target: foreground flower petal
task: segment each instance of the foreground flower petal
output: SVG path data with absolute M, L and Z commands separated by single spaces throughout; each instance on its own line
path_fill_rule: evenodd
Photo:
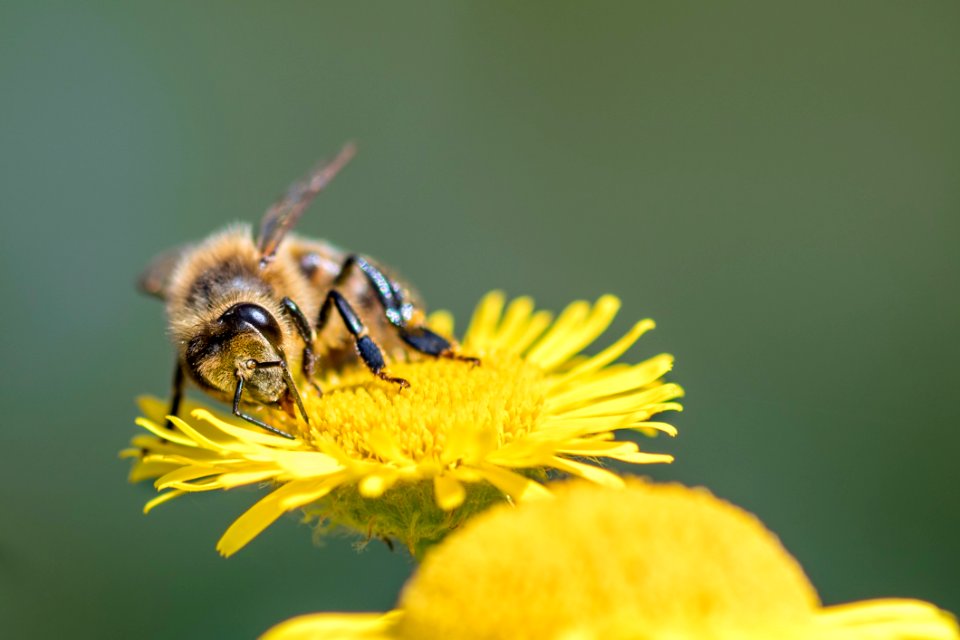
M 550 496 L 542 481 L 551 473 L 568 474 L 613 487 L 623 484 L 619 477 L 597 466 L 604 459 L 638 464 L 671 462 L 671 455 L 642 452 L 632 440 L 614 440 L 616 430 L 634 430 L 648 435 L 677 433 L 671 425 L 649 419 L 659 412 L 682 409 L 675 400 L 683 395 L 681 387 L 661 380 L 674 364 L 671 355 L 660 355 L 633 366 L 613 363 L 654 324 L 649 319 L 637 323 L 627 334 L 592 357 L 578 355 L 607 329 L 621 305 L 613 296 L 602 296 L 594 305 L 580 300 L 568 306 L 554 323 L 548 313 L 536 310 L 530 298 L 518 298 L 507 305 L 503 294 L 494 291 L 480 302 L 463 340 L 462 352 L 482 359 L 480 366 L 447 358 L 394 362 L 391 373 L 411 381 L 410 388 L 401 390 L 374 377 L 360 365 L 325 373 L 322 398 L 307 385 L 300 385 L 310 425 L 265 407 L 254 411 L 262 419 L 298 436 L 295 441 L 276 436 L 234 418 L 187 402 L 183 419 L 173 419 L 174 430 L 165 429 L 164 403 L 156 399 L 143 401 L 144 417 L 137 423 L 153 435 L 137 437 L 124 455 L 136 458 L 130 479 L 155 478 L 157 489 L 166 492 L 149 504 L 150 508 L 186 493 L 217 490 L 268 482 L 278 487 L 233 524 L 217 545 L 223 555 L 235 553 L 285 512 L 300 508 L 322 522 L 349 527 L 371 537 L 397 539 L 417 554 L 493 502 L 509 499 L 518 502 Z M 431 326 L 453 328 L 449 315 L 440 313 Z
M 699 489 L 629 480 L 623 489 L 609 489 L 581 482 L 569 483 L 554 491 L 555 500 L 492 508 L 434 548 L 405 587 L 396 610 L 386 614 L 314 614 L 279 625 L 266 634 L 265 640 L 303 640 L 319 638 L 406 640 L 510 638 L 520 640 L 774 640 L 959 640 L 960 632 L 953 617 L 930 604 L 911 600 L 878 600 L 825 608 L 798 564 L 756 517 Z
M 308 615 L 295 618 L 276 626 L 263 636 L 261 640 L 309 640 L 316 639 L 337 640 L 343 638 L 354 640 L 388 640 L 390 631 L 395 624 L 398 616 L 395 612 L 384 614 L 338 614 Z

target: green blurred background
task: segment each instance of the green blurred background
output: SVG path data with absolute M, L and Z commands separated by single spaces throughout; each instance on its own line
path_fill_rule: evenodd
M 660 327 L 630 353 L 636 359 L 667 350 L 679 357 L 674 377 L 689 390 L 679 438 L 648 444 L 679 456 L 673 466 L 640 469 L 656 478 L 699 483 L 759 514 L 801 561 L 827 603 L 882 596 L 915 596 L 960 611 L 960 471 L 960 339 L 960 4 L 955 2 L 467 3 L 6 2 L 0 8 L 0 171 L 4 379 L 0 461 L 0 635 L 11 638 L 248 638 L 290 615 L 316 610 L 385 610 L 412 569 L 410 559 L 374 543 L 358 555 L 344 538 L 315 547 L 306 528 L 288 516 L 233 559 L 218 558 L 213 544 L 229 523 L 262 493 L 254 490 L 184 498 L 145 517 L 139 511 L 152 490 L 125 483 L 127 464 L 115 456 L 134 432 L 135 395 L 167 393 L 172 360 L 160 304 L 135 294 L 132 280 L 155 252 L 238 219 L 253 222 L 288 183 L 347 139 L 358 140 L 362 153 L 304 218 L 300 231 L 334 240 L 400 267 L 432 303 L 466 317 L 479 295 L 494 287 L 533 295 L 545 307 L 613 291 L 625 300 L 614 334 L 639 317 L 653 316 Z

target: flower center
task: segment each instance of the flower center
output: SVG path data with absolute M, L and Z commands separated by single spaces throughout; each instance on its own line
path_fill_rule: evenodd
M 514 356 L 492 354 L 485 357 L 478 367 L 462 361 L 442 359 L 394 363 L 389 374 L 408 380 L 411 386 L 401 389 L 396 384 L 372 378 L 370 372 L 361 367 L 352 368 L 326 381 L 322 398 L 311 391 L 304 398 L 310 421 L 310 434 L 306 437 L 317 446 L 324 439 L 331 440 L 352 457 L 383 459 L 371 443 L 387 440 L 406 457 L 417 461 L 429 458 L 439 459 L 449 442 L 451 434 L 474 434 L 490 440 L 492 445 L 501 446 L 532 431 L 538 423 L 543 409 L 545 396 L 542 370 Z

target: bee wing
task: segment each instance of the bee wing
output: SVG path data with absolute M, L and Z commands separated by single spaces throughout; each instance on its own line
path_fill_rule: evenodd
M 261 222 L 257 243 L 262 265 L 271 260 L 283 238 L 292 229 L 305 209 L 315 196 L 327 186 L 332 179 L 352 158 L 357 153 L 354 143 L 346 143 L 334 159 L 321 165 L 303 180 L 291 186 L 284 197 L 268 209 Z
M 161 299 L 165 299 L 168 285 L 174 269 L 183 255 L 194 247 L 189 244 L 184 244 L 162 253 L 154 258 L 137 280 L 138 290 Z

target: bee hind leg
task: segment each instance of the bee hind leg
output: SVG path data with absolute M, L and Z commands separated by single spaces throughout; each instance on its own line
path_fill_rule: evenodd
M 369 370 L 381 379 L 398 384 L 402 388 L 409 387 L 409 382 L 404 379 L 391 376 L 385 371 L 386 365 L 383 354 L 379 347 L 369 336 L 365 327 L 353 308 L 340 292 L 334 289 L 329 291 L 320 310 L 317 326 L 317 331 L 322 331 L 329 319 L 331 311 L 336 308 L 347 329 L 354 338 L 357 351 L 360 357 Z
M 467 362 L 475 366 L 481 363 L 479 358 L 461 355 L 456 351 L 451 343 L 446 339 L 423 326 L 415 326 L 413 327 L 402 327 L 398 329 L 400 336 L 405 343 L 418 352 L 437 357 L 453 359 Z
M 411 326 L 407 325 L 412 309 L 411 305 L 404 302 L 402 291 L 381 272 L 376 266 L 357 254 L 351 254 L 343 262 L 340 272 L 333 285 L 338 286 L 346 282 L 352 268 L 356 267 L 363 273 L 375 293 L 387 319 L 397 330 L 401 338 L 408 346 L 421 353 L 428 355 L 465 361 L 475 366 L 480 364 L 480 359 L 459 354 L 451 342 L 422 325 Z

